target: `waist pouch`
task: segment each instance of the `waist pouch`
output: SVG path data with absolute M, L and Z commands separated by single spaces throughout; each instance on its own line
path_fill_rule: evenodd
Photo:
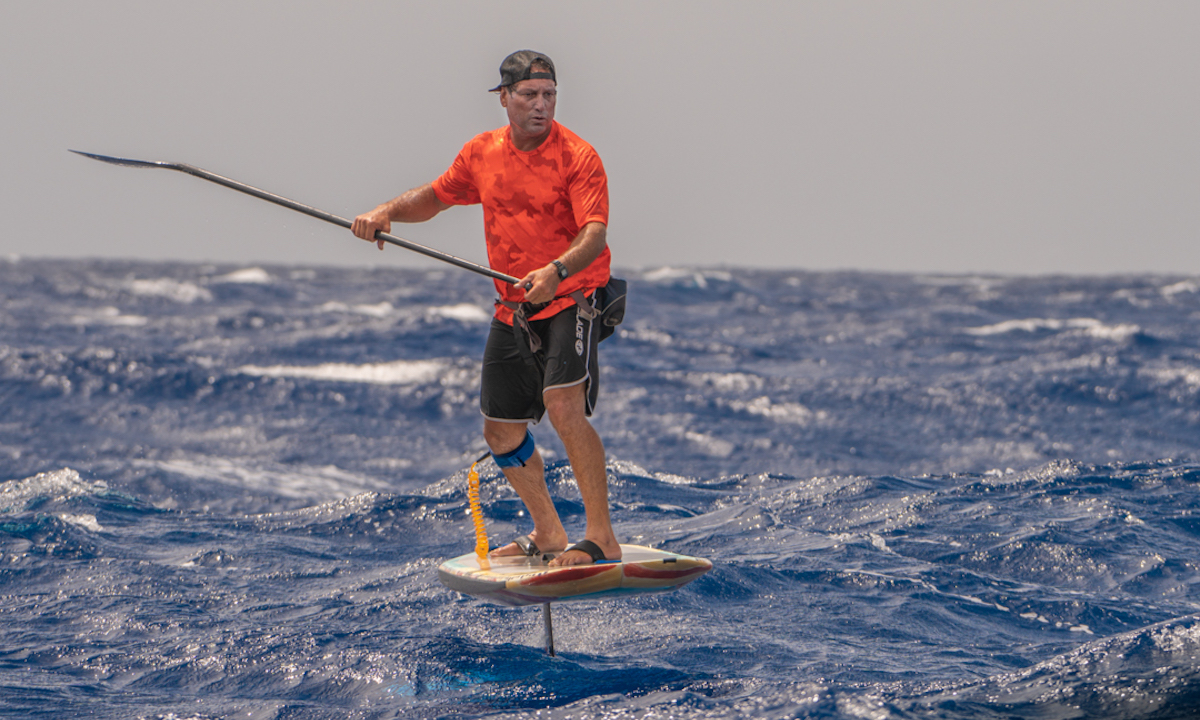
M 611 276 L 609 282 L 603 287 L 596 289 L 595 306 L 599 314 L 601 323 L 599 340 L 603 340 L 612 335 L 618 325 L 622 323 L 626 307 L 627 281 Z

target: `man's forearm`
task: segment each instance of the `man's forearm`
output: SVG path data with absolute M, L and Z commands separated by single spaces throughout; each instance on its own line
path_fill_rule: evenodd
M 591 222 L 584 226 L 568 248 L 558 259 L 567 267 L 569 273 L 573 275 L 583 270 L 599 257 L 606 247 L 606 226 L 599 222 Z
M 557 259 L 567 267 L 568 273 L 572 275 L 583 270 L 601 255 L 606 247 L 606 226 L 598 221 L 586 224 L 564 253 Z M 548 302 L 553 299 L 561 281 L 554 264 L 549 264 L 530 272 L 518 281 L 517 286 L 526 289 L 526 301 L 534 303 Z
M 410 223 L 423 222 L 432 218 L 450 206 L 440 201 L 434 191 L 431 183 L 426 184 L 409 190 L 381 207 L 386 211 L 389 221 Z
M 375 239 L 376 232 L 390 233 L 392 222 L 422 222 L 430 219 L 451 206 L 440 201 L 430 183 L 410 190 L 393 200 L 378 206 L 374 209 L 355 218 L 351 227 L 352 232 L 361 239 L 376 242 L 381 251 L 384 247 L 384 241 Z

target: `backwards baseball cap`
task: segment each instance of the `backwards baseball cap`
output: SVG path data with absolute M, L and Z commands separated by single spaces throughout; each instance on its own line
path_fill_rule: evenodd
M 557 83 L 554 66 L 550 58 L 543 54 L 530 50 L 519 50 L 507 56 L 500 67 L 501 83 L 488 92 L 497 92 L 503 88 L 524 80 L 533 79 L 549 79 Z M 549 68 L 549 72 L 541 71 L 533 71 L 532 66 L 536 63 L 542 64 Z

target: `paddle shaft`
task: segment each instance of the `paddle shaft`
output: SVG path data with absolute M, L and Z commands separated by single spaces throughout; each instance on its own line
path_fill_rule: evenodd
M 252 196 L 308 215 L 348 229 L 352 227 L 352 221 L 324 211 L 202 169 L 197 167 L 181 163 L 136 160 L 119 158 L 71 150 L 78 154 L 108 163 L 137 167 L 155 167 L 183 172 Z M 515 285 L 519 279 L 472 262 L 378 230 L 374 238 L 456 266 L 467 270 Z

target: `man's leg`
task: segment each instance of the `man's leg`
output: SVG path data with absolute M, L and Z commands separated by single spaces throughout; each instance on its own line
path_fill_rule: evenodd
M 605 454 L 602 441 L 585 415 L 585 402 L 586 382 L 573 385 L 548 389 L 543 396 L 547 412 L 566 450 L 584 503 L 586 515 L 585 539 L 592 541 L 601 548 L 607 559 L 620 559 L 621 551 L 611 525 L 609 512 Z M 581 551 L 572 551 L 555 558 L 550 565 L 572 565 L 591 563 L 591 557 Z M 541 487 L 545 492 L 546 488 L 543 480 Z
M 502 468 L 506 477 L 524 503 L 534 523 L 534 530 L 529 534 L 541 552 L 556 552 L 566 548 L 567 536 L 549 493 L 544 474 L 544 465 L 540 454 L 536 449 L 524 466 Z M 486 441 L 493 453 L 500 454 L 512 451 L 524 442 L 527 429 L 527 423 L 500 422 L 485 418 L 484 434 Z M 522 555 L 523 551 L 513 542 L 490 553 L 494 556 Z

